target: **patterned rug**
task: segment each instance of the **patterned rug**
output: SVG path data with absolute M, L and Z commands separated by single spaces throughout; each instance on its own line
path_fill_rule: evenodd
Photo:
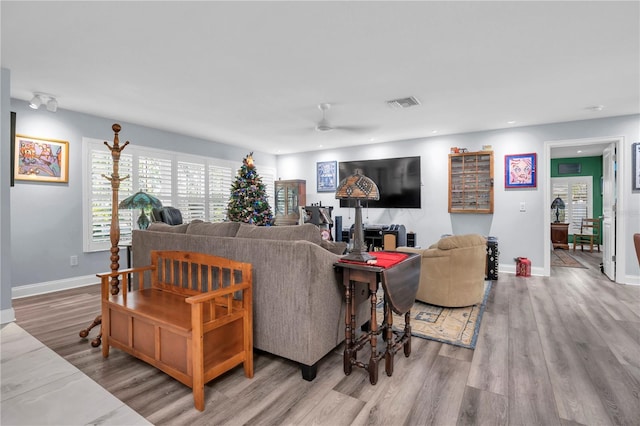
M 580 268 L 588 268 L 585 266 L 574 258 L 565 250 L 560 249 L 552 250 L 551 259 L 551 266 L 569 267 Z
M 416 301 L 411 311 L 411 327 L 413 336 L 441 342 L 474 350 L 481 320 L 492 283 L 491 281 L 485 281 L 485 290 L 482 303 L 468 307 L 456 308 L 449 308 L 432 305 Z M 404 317 L 394 314 L 394 328 L 401 329 L 404 325 Z M 382 298 L 380 294 L 378 306 L 378 318 L 383 318 L 383 305 Z

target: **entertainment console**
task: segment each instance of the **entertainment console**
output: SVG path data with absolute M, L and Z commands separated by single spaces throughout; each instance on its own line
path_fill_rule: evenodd
M 389 225 L 377 225 L 363 226 L 364 236 L 364 241 L 368 251 L 395 250 L 396 247 L 403 246 L 415 247 L 416 243 L 416 234 L 411 232 L 407 233 L 405 226 L 397 224 Z M 349 242 L 354 232 L 354 225 L 352 225 L 349 230 L 342 230 L 342 241 Z

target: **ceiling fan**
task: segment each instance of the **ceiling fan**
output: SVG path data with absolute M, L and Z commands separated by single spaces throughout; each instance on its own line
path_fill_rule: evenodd
M 322 117 L 320 121 L 316 124 L 315 130 L 318 132 L 327 132 L 335 130 L 340 130 L 356 132 L 365 132 L 373 129 L 372 127 L 358 126 L 332 126 L 329 122 L 326 116 L 327 111 L 331 108 L 331 104 L 327 103 L 322 103 L 318 105 L 318 107 L 322 113 Z

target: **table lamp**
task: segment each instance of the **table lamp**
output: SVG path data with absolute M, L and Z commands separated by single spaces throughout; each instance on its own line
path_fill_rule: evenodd
M 360 170 L 356 169 L 354 174 L 342 180 L 338 186 L 335 195 L 335 199 L 356 200 L 355 213 L 355 218 L 354 243 L 349 252 L 343 259 L 361 262 L 365 262 L 376 259 L 367 252 L 364 242 L 361 208 L 362 210 L 361 200 L 379 200 L 379 190 L 375 182 L 362 174 Z
M 148 228 L 149 224 L 149 220 L 144 210 L 150 207 L 155 208 L 162 208 L 162 203 L 155 197 L 144 192 L 140 191 L 123 200 L 119 204 L 118 208 L 126 208 L 130 209 L 137 208 L 141 208 L 141 214 L 138 219 L 137 222 L 139 229 L 144 230 Z
M 552 201 L 551 208 L 553 211 L 555 208 L 554 216 L 555 214 L 555 219 L 554 223 L 564 222 L 565 202 L 558 196 Z

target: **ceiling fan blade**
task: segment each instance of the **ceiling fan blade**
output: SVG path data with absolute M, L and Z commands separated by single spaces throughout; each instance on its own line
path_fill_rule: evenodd
M 375 126 L 335 126 L 334 129 L 337 130 L 352 132 L 365 133 L 373 131 L 377 129 L 377 127 Z

